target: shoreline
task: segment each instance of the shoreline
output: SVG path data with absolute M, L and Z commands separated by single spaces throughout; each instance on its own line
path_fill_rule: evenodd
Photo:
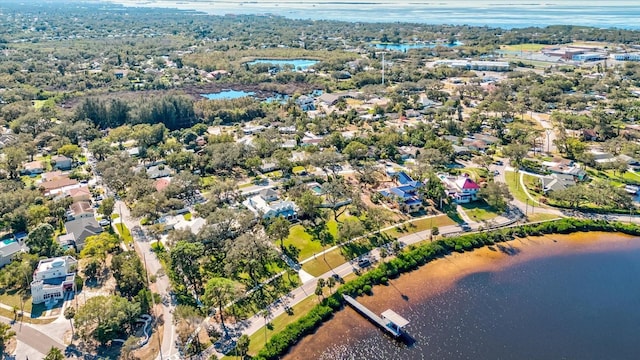
M 377 314 L 389 308 L 399 313 L 409 312 L 412 306 L 417 306 L 450 290 L 466 277 L 483 273 L 491 275 L 520 264 L 559 256 L 627 250 L 631 248 L 640 249 L 640 239 L 635 236 L 618 233 L 596 232 L 578 232 L 566 235 L 556 234 L 518 238 L 505 242 L 476 249 L 470 252 L 451 254 L 430 262 L 411 272 L 391 280 L 389 285 L 375 286 L 371 296 L 361 296 L 356 299 Z M 316 329 L 313 336 L 305 336 L 281 358 L 287 360 L 309 358 L 315 358 L 332 350 L 325 344 L 330 343 L 334 334 L 341 333 L 350 338 L 354 342 L 363 337 L 370 335 L 372 325 L 348 306 L 341 311 L 337 311 L 331 319 Z M 411 336 L 411 324 L 408 331 Z
M 101 2 L 135 8 L 154 8 L 173 9 L 181 11 L 193 11 L 204 15 L 225 16 L 250 15 L 261 16 L 279 16 L 289 20 L 314 21 L 335 21 L 365 23 L 392 23 L 419 24 L 427 26 L 468 26 L 512 29 L 554 26 L 558 25 L 631 30 L 639 30 L 640 26 L 634 25 L 635 15 L 640 9 L 634 2 L 620 0 L 603 7 L 610 8 L 620 8 L 625 10 L 605 14 L 602 4 L 596 1 L 588 1 L 577 11 L 568 0 L 560 1 L 550 6 L 546 4 L 539 6 L 528 4 L 517 4 L 504 0 L 502 4 L 496 4 L 496 1 L 472 2 L 461 1 L 456 4 L 447 4 L 427 3 L 423 6 L 419 6 L 415 3 L 406 3 L 366 2 L 368 9 L 362 10 L 363 2 L 346 2 L 341 4 L 343 8 L 336 8 L 334 2 L 314 2 L 308 1 L 296 2 L 256 1 L 225 1 L 216 3 L 212 1 L 179 1 L 101 0 Z M 567 7 L 574 12 L 567 16 Z

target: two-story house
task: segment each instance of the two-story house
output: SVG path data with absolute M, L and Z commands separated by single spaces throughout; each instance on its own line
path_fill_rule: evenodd
M 447 194 L 457 203 L 468 203 L 478 199 L 478 193 L 480 189 L 480 186 L 467 176 L 450 176 L 446 174 L 439 174 L 438 177 L 445 186 Z
M 66 293 L 74 291 L 75 274 L 78 263 L 76 259 L 70 256 L 64 256 L 64 257 L 44 259 L 40 261 L 33 275 L 33 280 L 31 284 L 32 304 L 38 304 L 49 301 L 64 299 Z

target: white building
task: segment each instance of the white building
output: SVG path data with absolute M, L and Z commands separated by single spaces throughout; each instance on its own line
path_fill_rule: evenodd
M 49 301 L 64 299 L 65 294 L 74 290 L 75 273 L 77 266 L 77 260 L 69 255 L 64 257 L 45 259 L 41 260 L 33 275 L 33 280 L 31 283 L 32 304 L 38 304 Z
M 611 57 L 616 60 L 619 61 L 640 61 L 640 53 L 621 53 L 619 54 L 612 54 Z
M 445 174 L 440 174 L 438 176 L 446 188 L 447 194 L 458 203 L 468 203 L 478 199 L 479 185 L 469 178 L 465 176 L 449 176 Z
M 13 258 L 17 254 L 22 250 L 20 245 L 18 241 L 13 238 L 8 239 L 0 240 L 0 268 L 10 263 Z
M 464 69 L 468 70 L 489 71 L 510 71 L 510 65 L 508 62 L 498 61 L 484 61 L 462 60 L 440 60 L 435 63 L 437 65 L 444 65 L 453 68 Z
M 305 95 L 301 95 L 297 100 L 296 98 L 296 104 L 304 111 L 315 110 L 315 102 L 313 98 Z
M 289 220 L 293 220 L 297 219 L 297 210 L 294 202 L 286 200 L 279 200 L 276 192 L 272 190 L 264 190 L 258 195 L 251 197 L 243 202 L 244 205 L 255 214 L 265 220 L 270 220 L 275 218 L 281 216 Z

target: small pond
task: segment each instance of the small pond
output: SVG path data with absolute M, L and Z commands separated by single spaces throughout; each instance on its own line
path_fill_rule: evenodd
M 292 67 L 296 69 L 300 69 L 304 70 L 318 63 L 318 60 L 300 59 L 257 59 L 247 63 L 248 65 L 265 64 L 270 64 L 276 67 L 283 67 L 288 66 Z
M 200 94 L 204 97 L 210 100 L 224 100 L 235 99 L 249 96 L 253 96 L 256 94 L 253 92 L 240 91 L 232 90 L 227 90 L 217 93 Z

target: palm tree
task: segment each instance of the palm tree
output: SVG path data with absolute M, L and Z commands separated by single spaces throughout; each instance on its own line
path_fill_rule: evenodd
M 75 308 L 71 307 L 73 306 L 69 306 L 65 309 L 64 314 L 65 319 L 69 320 L 72 332 L 72 340 L 74 336 L 74 328 L 72 320 L 75 317 L 76 313 Z
M 45 360 L 64 360 L 65 358 L 65 356 L 60 349 L 53 347 L 52 347 L 47 354 L 44 359 Z

